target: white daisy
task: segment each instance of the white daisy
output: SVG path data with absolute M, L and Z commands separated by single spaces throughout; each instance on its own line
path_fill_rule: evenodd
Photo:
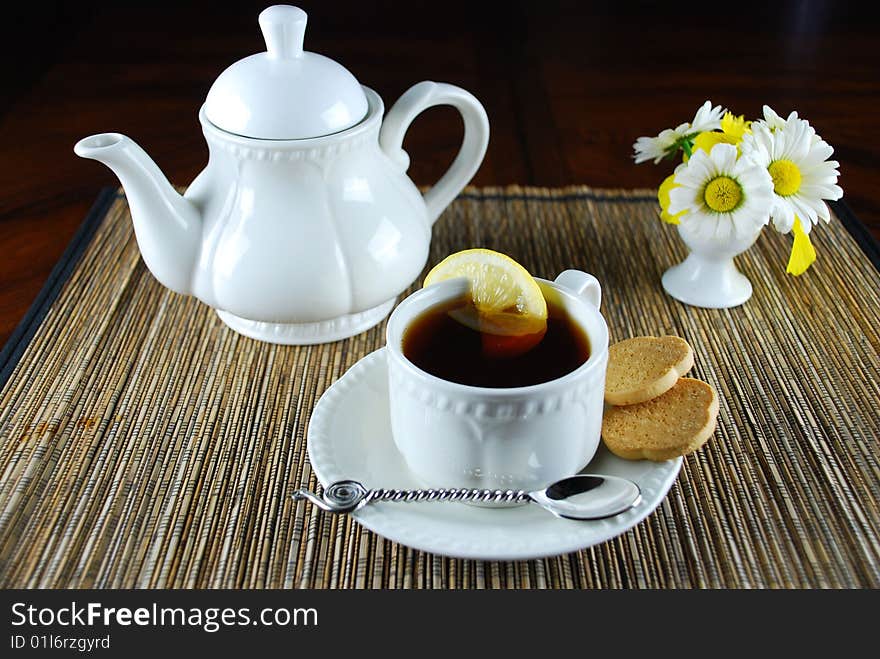
M 684 137 L 684 132 L 690 124 L 682 124 L 674 129 L 664 129 L 657 137 L 639 137 L 633 145 L 635 163 L 638 164 L 652 159 L 655 164 L 659 163 L 662 159 L 676 150 L 678 141 Z
M 670 205 L 668 211 L 671 215 L 686 211 L 680 218 L 681 224 L 699 223 L 699 232 L 718 241 L 744 239 L 752 236 L 769 221 L 769 212 L 773 198 L 772 180 L 766 169 L 745 158 L 737 158 L 737 146 L 721 143 L 713 146 L 709 154 L 701 150 L 695 151 L 687 163 L 677 168 L 674 181 L 677 186 L 670 191 Z
M 792 113 L 781 128 L 771 132 L 770 126 L 762 123 L 754 125 L 752 134 L 745 136 L 742 146 L 743 157 L 750 159 L 769 173 L 773 182 L 773 200 L 771 212 L 775 228 L 782 233 L 789 233 L 794 226 L 795 216 L 799 218 L 804 232 L 808 233 L 820 217 L 827 223 L 830 219 L 830 212 L 824 200 L 836 200 L 842 198 L 843 190 L 837 185 L 839 162 L 828 160 L 834 149 L 818 136 L 809 123 Z
M 726 111 L 719 105 L 713 107 L 711 101 L 707 100 L 697 111 L 693 120 L 690 125 L 690 134 L 695 134 L 706 131 L 719 130 L 721 126 L 721 120 Z
M 773 132 L 784 128 L 787 120 L 780 117 L 769 105 L 763 105 L 763 121 L 753 122 L 755 124 L 764 124 Z M 794 119 L 798 119 L 798 113 L 794 111 L 789 114 L 788 120 Z
M 656 164 L 665 157 L 673 154 L 678 150 L 680 141 L 687 139 L 691 139 L 701 132 L 720 129 L 720 122 L 725 110 L 720 106 L 712 106 L 711 102 L 707 100 L 697 111 L 693 121 L 683 123 L 673 129 L 665 129 L 655 137 L 639 137 L 633 145 L 635 164 L 651 160 Z

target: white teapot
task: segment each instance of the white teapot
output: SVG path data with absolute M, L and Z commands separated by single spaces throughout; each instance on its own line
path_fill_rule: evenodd
M 115 172 L 125 189 L 142 258 L 157 280 L 176 292 L 193 295 L 216 310 L 223 322 L 238 332 L 260 340 L 286 344 L 322 343 L 352 336 L 378 323 L 390 312 L 397 296 L 415 280 L 427 261 L 432 224 L 478 170 L 488 145 L 489 127 L 485 109 L 468 91 L 444 83 L 420 82 L 407 91 L 392 107 L 383 121 L 383 100 L 332 59 L 302 50 L 307 14 L 296 7 L 275 5 L 258 16 L 268 51 L 242 59 L 223 71 L 211 88 L 198 116 L 209 147 L 209 162 L 181 197 L 136 142 L 118 133 L 95 134 L 76 143 L 75 154 L 102 162 Z M 409 124 L 422 110 L 442 103 L 456 107 L 464 118 L 464 142 L 450 169 L 423 197 L 405 173 L 410 161 L 401 144 Z

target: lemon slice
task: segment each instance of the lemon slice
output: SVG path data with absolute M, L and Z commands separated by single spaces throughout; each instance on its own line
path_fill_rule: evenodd
M 424 285 L 429 286 L 452 278 L 466 278 L 469 282 L 473 302 L 481 312 L 492 313 L 509 313 L 547 320 L 547 305 L 540 288 L 535 280 L 524 267 L 508 256 L 488 249 L 470 249 L 455 253 L 447 257 L 432 269 L 425 278 Z
M 463 278 L 469 281 L 470 292 L 478 317 L 473 318 L 462 312 L 452 317 L 486 335 L 501 337 L 531 337 L 531 340 L 514 342 L 496 340 L 491 342 L 492 349 L 484 339 L 484 347 L 495 356 L 509 356 L 528 350 L 539 342 L 546 331 L 548 314 L 546 301 L 537 283 L 524 267 L 506 255 L 487 249 L 471 249 L 452 254 L 442 261 L 429 272 L 424 282 L 425 287 L 450 279 Z

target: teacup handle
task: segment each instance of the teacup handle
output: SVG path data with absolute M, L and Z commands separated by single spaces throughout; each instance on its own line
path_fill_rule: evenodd
M 454 85 L 424 81 L 415 85 L 403 94 L 387 113 L 380 130 L 379 145 L 386 155 L 405 173 L 411 161 L 402 146 L 404 135 L 415 117 L 426 109 L 438 105 L 451 105 L 459 111 L 464 121 L 464 139 L 461 147 L 451 166 L 441 178 L 424 196 L 429 221 L 433 224 L 442 212 L 472 178 L 481 164 L 487 148 L 489 136 L 489 123 L 484 107 L 472 94 Z
M 561 287 L 567 289 L 588 302 L 597 308 L 601 306 L 601 287 L 599 281 L 593 276 L 587 273 L 577 270 L 572 269 L 564 271 L 556 277 L 555 283 Z

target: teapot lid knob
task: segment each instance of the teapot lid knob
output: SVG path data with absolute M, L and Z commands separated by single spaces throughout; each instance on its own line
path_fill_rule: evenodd
M 269 58 L 274 59 L 290 59 L 302 57 L 303 52 L 303 44 L 307 20 L 307 13 L 300 8 L 288 5 L 274 5 L 262 11 L 259 15 L 259 24 L 265 40 Z
M 204 105 L 205 119 L 221 130 L 246 138 L 283 140 L 305 139 L 326 136 L 355 126 L 367 116 L 371 107 L 364 89 L 350 72 L 337 62 L 320 54 L 302 50 L 308 15 L 299 8 L 286 5 L 274 5 L 259 13 L 259 23 L 268 51 L 249 55 L 227 67 L 212 84 Z

